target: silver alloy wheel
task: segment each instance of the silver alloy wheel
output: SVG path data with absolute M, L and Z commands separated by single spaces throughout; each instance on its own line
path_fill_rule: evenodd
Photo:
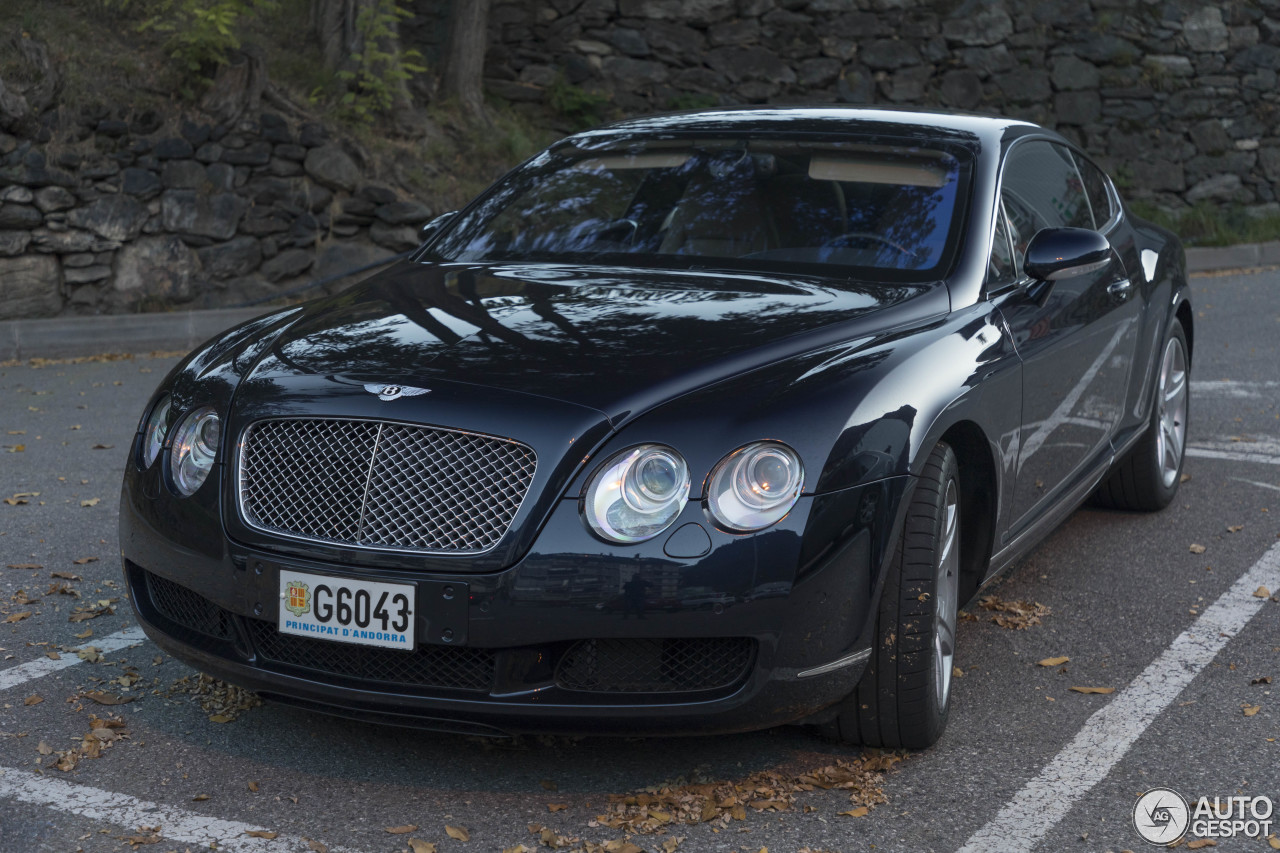
M 1185 447 L 1188 399 L 1188 388 L 1185 352 L 1181 340 L 1174 337 L 1169 340 L 1164 353 L 1159 379 L 1158 398 L 1158 423 L 1156 447 L 1157 459 L 1165 489 L 1172 487 L 1179 471 Z
M 947 480 L 943 512 L 941 545 L 935 580 L 934 656 L 935 694 L 939 709 L 945 708 L 949 697 L 954 661 L 958 598 L 958 581 L 960 565 L 959 538 L 959 510 L 956 480 L 952 478 Z

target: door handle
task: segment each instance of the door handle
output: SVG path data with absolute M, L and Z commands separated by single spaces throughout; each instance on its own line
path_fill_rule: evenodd
M 1111 283 L 1107 288 L 1107 292 L 1112 296 L 1120 300 L 1126 299 L 1132 286 L 1131 280 L 1127 279 Z

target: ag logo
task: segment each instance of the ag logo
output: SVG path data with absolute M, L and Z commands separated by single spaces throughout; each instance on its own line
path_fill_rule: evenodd
M 309 591 L 309 585 L 294 581 L 287 585 L 286 594 L 287 598 L 285 606 L 288 611 L 299 617 L 310 610 Z
M 1145 841 L 1156 844 L 1167 844 L 1180 838 L 1186 833 L 1190 820 L 1190 810 L 1186 800 L 1179 794 L 1167 788 L 1155 788 L 1144 793 L 1135 804 L 1133 818 L 1134 827 Z
M 398 385 L 364 384 L 364 388 L 367 392 L 377 395 L 381 401 L 389 401 L 404 397 L 413 397 L 430 393 L 429 389 Z

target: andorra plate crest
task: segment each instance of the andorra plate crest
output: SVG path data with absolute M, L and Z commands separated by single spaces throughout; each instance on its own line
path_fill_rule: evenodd
M 290 582 L 286 589 L 287 600 L 285 605 L 286 609 L 296 616 L 301 616 L 310 611 L 310 600 L 309 587 L 306 583 Z

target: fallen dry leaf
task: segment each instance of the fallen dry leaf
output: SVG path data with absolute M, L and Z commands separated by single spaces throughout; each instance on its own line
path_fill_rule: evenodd
M 1189 546 L 1189 551 L 1194 554 L 1203 554 L 1206 550 L 1206 546 L 1196 543 L 1194 543 Z
M 23 704 L 26 706 L 33 706 L 41 703 L 44 701 L 42 697 L 36 694 L 34 694 L 25 698 Z
M 85 639 L 92 636 L 93 632 L 91 628 L 86 628 L 86 630 L 73 636 L 79 639 Z
M 393 834 L 406 834 L 414 831 L 418 829 L 418 825 L 402 825 L 404 826 L 386 827 L 385 832 Z
M 1273 849 L 1280 850 L 1280 839 L 1276 835 L 1272 834 L 1267 839 L 1269 846 Z
M 43 566 L 39 564 L 8 564 L 7 568 L 19 570 L 38 570 L 43 568 Z
M 324 844 L 322 842 L 304 837 L 302 840 L 306 842 L 309 850 L 313 853 L 329 853 L 328 847 Z
M 1217 845 L 1215 839 L 1206 838 L 1191 841 L 1187 843 L 1187 849 L 1191 850 L 1200 849 L 1208 847 L 1216 847 Z
M 248 788 L 251 792 L 255 792 L 255 793 L 259 791 L 259 784 L 255 781 L 248 781 Z
M 669 838 L 661 844 L 664 853 L 674 853 L 687 837 L 681 836 Z
M 78 565 L 85 565 L 96 561 L 99 559 L 96 557 L 86 557 L 73 560 L 73 564 Z
M 6 623 L 16 623 L 28 618 L 32 615 L 32 611 L 22 611 L 20 612 L 12 613 L 7 616 L 4 621 Z
M 559 789 L 557 785 L 553 780 L 545 779 L 538 782 L 543 789 L 550 791 L 555 791 Z
M 61 660 L 61 656 L 59 652 L 55 651 L 49 651 L 44 654 L 48 659 L 55 660 Z
M 1115 692 L 1115 688 L 1111 687 L 1091 687 L 1071 686 L 1069 690 L 1084 694 L 1110 694 Z
M 228 723 L 237 719 L 233 716 L 222 714 L 212 714 L 208 719 L 212 722 L 220 724 Z
M 1038 665 L 1042 667 L 1054 667 L 1062 665 L 1070 661 L 1069 656 L 1060 656 L 1047 658 L 1038 661 Z
M 557 812 L 562 811 L 568 808 L 567 804 L 559 803 L 548 803 L 547 806 L 549 812 Z
M 864 806 L 858 807 L 847 811 L 838 813 L 839 816 L 860 817 L 866 816 L 869 812 L 868 808 Z
M 50 574 L 50 578 L 74 581 L 79 581 L 83 579 L 78 575 L 71 572 L 55 571 Z
M 1264 676 L 1251 680 L 1250 684 L 1253 685 L 1266 684 L 1268 685 L 1272 683 L 1272 676 Z
M 18 444 L 16 445 L 4 445 L 6 452 L 14 453 L 25 452 L 25 444 Z
M 1226 528 L 1228 532 L 1233 533 L 1239 533 L 1244 527 L 1243 523 L 1238 525 L 1230 525 Z
M 1260 586 L 1252 595 L 1259 598 L 1269 598 L 1272 592 L 1265 586 Z
M 464 827 L 446 825 L 445 830 L 447 835 L 456 840 L 465 842 L 470 840 L 470 836 L 468 830 Z
M 983 609 L 996 612 L 991 621 L 1001 627 L 1018 630 L 1025 629 L 1040 624 L 1042 618 L 1051 612 L 1050 608 L 1040 603 L 1021 600 L 1004 600 L 994 595 L 988 595 L 979 600 L 978 604 Z
M 80 501 L 80 507 L 93 507 L 99 504 L 101 499 L 96 497 L 89 499 Z
M 102 691 L 91 691 L 83 694 L 84 697 L 89 699 L 98 704 L 110 706 L 126 704 L 133 701 L 138 697 L 134 696 L 124 697 Z
M 36 748 L 38 753 L 45 756 L 52 754 L 54 750 L 45 740 L 41 740 Z
M 277 838 L 278 834 L 277 832 L 261 830 L 250 830 L 243 833 L 247 836 L 267 839 L 269 840 Z
M 957 666 L 953 666 L 952 675 L 955 678 L 962 678 L 965 674 L 964 670 Z
M 96 450 L 102 450 L 113 449 L 115 445 L 109 444 L 103 444 L 99 443 L 92 446 L 91 449 Z
M 1261 709 L 1261 705 L 1253 704 L 1246 704 L 1242 706 L 1243 710 L 1244 716 L 1249 717 L 1256 715 Z
M 409 838 L 408 843 L 412 853 L 437 853 L 437 847 L 434 843 L 428 842 L 415 838 Z
M 198 794 L 191 799 L 197 802 L 209 800 L 210 796 L 207 794 Z

